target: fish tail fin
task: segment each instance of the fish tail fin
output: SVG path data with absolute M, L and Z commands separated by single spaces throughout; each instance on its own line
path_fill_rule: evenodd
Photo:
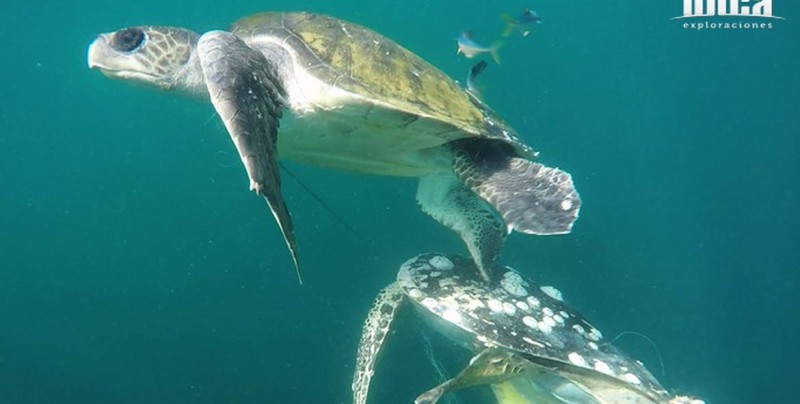
M 507 37 L 511 35 L 515 28 L 515 25 L 513 21 L 513 17 L 511 15 L 507 14 L 503 14 L 502 17 L 503 21 L 505 22 L 505 26 L 502 32 L 502 37 Z
M 499 49 L 503 46 L 504 42 L 502 41 L 498 41 L 493 44 L 489 50 L 489 53 L 492 59 L 498 64 L 500 64 L 500 60 L 498 52 Z

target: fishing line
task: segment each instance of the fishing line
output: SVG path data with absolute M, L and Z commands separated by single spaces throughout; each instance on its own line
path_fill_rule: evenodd
M 337 213 L 329 206 L 315 193 L 307 186 L 290 170 L 286 167 L 283 163 L 279 162 L 281 169 L 288 174 L 291 178 L 295 180 L 299 186 L 300 186 L 333 216 L 338 221 L 352 233 L 355 237 L 360 239 L 360 236 L 355 229 L 351 226 Z
M 648 342 L 652 346 L 656 353 L 658 358 L 661 370 L 661 376 L 664 377 L 666 376 L 665 368 L 662 357 L 661 353 L 658 347 L 653 340 L 641 333 L 633 331 L 622 331 L 610 341 L 599 346 L 611 345 L 621 337 L 627 335 L 632 335 L 640 337 Z

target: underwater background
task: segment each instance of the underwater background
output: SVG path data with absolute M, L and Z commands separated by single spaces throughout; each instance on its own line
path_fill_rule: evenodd
M 362 321 L 379 289 L 393 281 L 401 262 L 428 250 L 467 253 L 457 237 L 421 212 L 415 201 L 416 180 L 355 175 L 288 163 L 295 174 L 356 230 L 353 234 L 289 177 L 284 176 L 284 193 L 295 222 L 305 280 L 300 286 L 280 234 L 262 199 L 248 191 L 248 180 L 227 134 L 210 105 L 111 80 L 86 67 L 86 48 L 96 34 L 138 24 L 177 25 L 200 31 L 223 29 L 237 18 L 261 11 L 309 11 L 326 13 L 373 28 L 412 50 L 461 82 L 474 61 L 455 54 L 457 33 L 471 28 L 485 44 L 499 38 L 503 14 L 534 7 L 544 20 L 528 37 L 512 36 L 500 51 L 501 65 L 491 64 L 479 80 L 485 100 L 541 154 L 541 162 L 570 171 L 585 203 L 572 235 L 552 237 L 510 236 L 501 261 L 528 274 L 541 284 L 553 285 L 609 338 L 631 330 L 653 339 L 661 355 L 644 339 L 624 334 L 615 343 L 645 364 L 667 389 L 718 403 L 776 403 L 793 401 L 797 382 L 800 274 L 800 162 L 800 5 L 791 0 L 774 0 L 773 30 L 683 30 L 681 0 L 579 2 L 541 1 L 245 1 L 223 2 L 198 0 L 80 1 L 7 1 L 0 5 L 0 92 L 0 403 L 121 403 L 168 402 L 219 403 L 345 403 L 351 401 L 350 386 Z M 409 315 L 402 315 L 379 363 L 371 391 L 373 403 L 406 403 L 440 381 L 430 362 L 432 355 L 451 377 L 469 358 Z M 477 389 L 459 395 L 461 402 L 481 402 L 489 396 Z

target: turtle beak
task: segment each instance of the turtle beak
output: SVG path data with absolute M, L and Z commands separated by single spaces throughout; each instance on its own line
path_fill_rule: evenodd
M 108 51 L 107 52 L 108 46 L 105 34 L 101 34 L 90 44 L 88 51 L 87 59 L 88 65 L 90 69 L 95 68 L 102 68 L 101 61 L 106 58 Z
M 151 86 L 158 79 L 150 71 L 146 71 L 136 58 L 136 54 L 125 54 L 117 51 L 111 45 L 111 39 L 114 33 L 105 33 L 97 36 L 90 45 L 87 52 L 87 63 L 89 68 L 98 70 L 106 76 L 115 79 L 131 80 L 135 82 L 140 82 Z

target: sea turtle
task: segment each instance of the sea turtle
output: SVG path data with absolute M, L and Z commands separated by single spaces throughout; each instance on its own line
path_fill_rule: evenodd
M 445 393 L 465 387 L 490 384 L 499 403 L 640 403 L 701 404 L 702 400 L 670 395 L 641 363 L 630 358 L 604 340 L 602 334 L 583 317 L 563 302 L 559 292 L 551 287 L 540 287 L 515 269 L 496 266 L 488 283 L 479 278 L 471 260 L 452 255 L 428 253 L 413 258 L 402 265 L 397 276 L 397 281 L 381 291 L 365 321 L 358 352 L 353 384 L 354 404 L 366 404 L 370 381 L 374 374 L 375 363 L 399 307 L 407 301 L 436 329 L 477 354 L 459 375 L 417 397 L 416 404 L 434 403 Z
M 423 210 L 460 235 L 484 276 L 499 254 L 505 236 L 512 231 L 541 235 L 569 233 L 579 213 L 580 199 L 567 172 L 530 161 L 537 156 L 500 117 L 438 69 L 391 40 L 367 28 L 329 16 L 306 13 L 273 13 L 256 14 L 236 21 L 228 31 L 211 31 L 201 35 L 181 27 L 137 26 L 99 35 L 88 48 L 88 64 L 106 75 L 210 99 L 235 144 L 254 190 L 266 198 L 297 266 L 297 252 L 291 219 L 281 195 L 278 156 L 329 168 L 382 175 L 420 177 L 417 198 Z

